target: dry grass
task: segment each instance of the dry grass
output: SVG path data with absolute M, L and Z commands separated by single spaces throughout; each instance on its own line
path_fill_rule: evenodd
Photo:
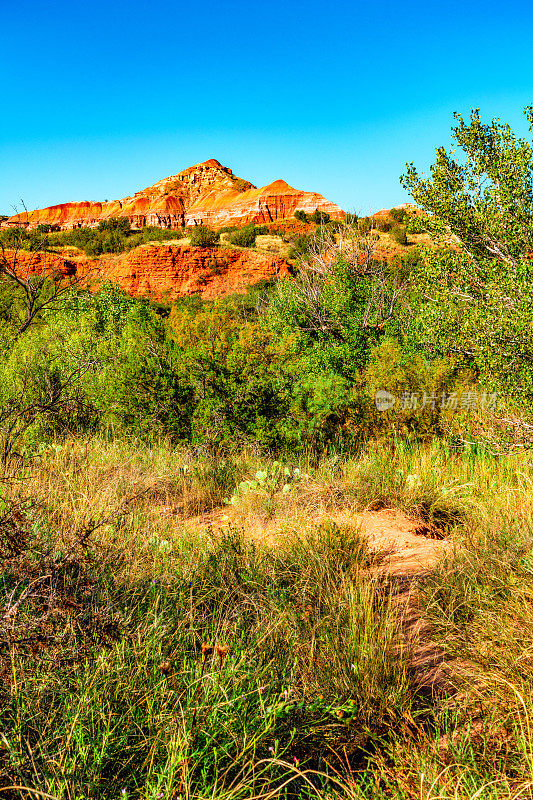
M 284 242 L 280 236 L 270 235 L 260 235 L 256 237 L 256 250 L 278 255 L 280 257 L 287 258 L 290 250 L 290 244 Z
M 11 755 L 0 763 L 5 781 L 38 788 L 56 797 L 109 797 L 122 780 L 133 798 L 171 797 L 183 780 L 191 797 L 283 794 L 285 784 L 302 796 L 433 800 L 531 797 L 533 693 L 533 599 L 532 470 L 528 453 L 496 459 L 473 451 L 454 451 L 444 444 L 371 444 L 357 457 L 274 462 L 243 453 L 237 458 L 197 457 L 162 443 L 149 448 L 137 442 L 72 439 L 44 449 L 22 478 L 4 484 L 2 504 L 10 543 L 19 531 L 21 546 L 3 554 L 7 598 L 12 607 L 28 588 L 22 576 L 52 575 L 38 596 L 29 594 L 9 620 L 11 638 L 33 637 L 34 644 L 11 649 L 4 673 L 9 698 L 1 722 Z M 423 519 L 454 537 L 457 544 L 423 587 L 426 610 L 441 648 L 473 665 L 457 700 L 419 698 L 412 688 L 407 652 L 397 652 L 397 607 L 371 566 L 375 560 L 357 525 L 342 525 L 381 508 L 402 509 L 406 519 Z M 240 766 L 232 775 L 213 761 L 212 729 Z M 202 663 L 201 642 L 229 647 L 227 660 Z M 257 765 L 265 763 L 282 765 L 274 779 Z M 144 778 L 134 790 L 130 762 Z M 114 763 L 116 782 L 98 764 Z M 203 720 L 191 751 L 191 729 Z M 268 705 L 257 687 L 271 686 Z M 31 740 L 34 754 L 33 767 L 26 744 Z

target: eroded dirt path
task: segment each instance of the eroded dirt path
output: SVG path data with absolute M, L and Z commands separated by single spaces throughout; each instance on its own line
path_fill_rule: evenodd
M 368 541 L 371 551 L 377 555 L 377 564 L 371 568 L 372 573 L 381 579 L 389 579 L 393 598 L 400 623 L 399 649 L 407 650 L 413 672 L 413 681 L 418 690 L 430 693 L 441 690 L 454 694 L 453 676 L 461 672 L 462 664 L 450 658 L 436 640 L 421 604 L 420 595 L 420 585 L 432 571 L 439 560 L 452 551 L 454 544 L 450 538 L 435 538 L 439 534 L 421 520 L 413 519 L 397 509 L 386 509 L 356 513 L 348 508 L 320 514 L 317 522 L 333 521 L 339 525 L 357 528 Z M 251 536 L 274 543 L 280 534 L 279 522 L 275 520 L 262 524 L 256 523 L 253 531 L 249 531 Z M 230 520 L 221 509 L 195 520 L 200 526 L 223 530 Z
M 436 539 L 431 529 L 420 520 L 414 520 L 401 511 L 390 509 L 384 509 L 379 511 L 366 511 L 359 514 L 342 511 L 332 514 L 330 518 L 340 525 L 344 525 L 360 527 L 361 532 L 368 541 L 371 549 L 380 556 L 380 563 L 376 570 L 380 574 L 406 579 L 421 578 L 432 570 L 437 562 L 451 547 L 451 541 L 444 538 Z
M 390 579 L 396 590 L 394 597 L 400 621 L 400 648 L 407 648 L 413 673 L 414 684 L 419 690 L 431 693 L 438 690 L 455 693 L 453 676 L 459 674 L 465 665 L 455 659 L 451 659 L 435 639 L 431 626 L 421 606 L 420 593 L 421 582 L 430 574 L 439 560 L 454 547 L 453 541 L 446 538 L 434 539 L 436 532 L 422 522 L 407 517 L 403 512 L 386 509 L 379 512 L 366 512 L 360 515 L 359 522 L 363 534 L 368 540 L 373 551 L 380 555 L 379 563 L 374 569 L 375 574 Z

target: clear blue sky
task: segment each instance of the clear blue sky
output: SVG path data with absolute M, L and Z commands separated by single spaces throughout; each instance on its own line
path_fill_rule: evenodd
M 1 110 L 0 115 L 0 213 L 9 213 L 22 197 L 29 209 L 72 200 L 116 199 L 212 156 L 258 186 L 282 177 L 295 187 L 318 191 L 348 210 L 367 212 L 408 200 L 397 179 L 410 159 L 425 170 L 432 161 L 436 146 L 449 143 L 453 110 L 468 114 L 471 107 L 480 107 L 485 117 L 499 116 L 525 135 L 527 131 L 521 109 L 533 100 L 533 4 L 524 0 L 446 0 L 370 0 L 332 3 L 316 2 L 174 2 L 121 1 L 33 0 L 20 4 L 5 1 L 0 7 Z

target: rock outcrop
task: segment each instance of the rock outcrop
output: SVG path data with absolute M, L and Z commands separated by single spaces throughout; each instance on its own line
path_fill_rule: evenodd
M 291 217 L 297 209 L 310 214 L 317 209 L 329 213 L 333 219 L 342 219 L 345 215 L 342 209 L 319 194 L 295 189 L 282 180 L 277 180 L 261 189 L 235 175 L 213 158 L 162 180 L 133 196 L 110 202 L 87 202 L 65 203 L 11 217 L 2 224 L 8 226 L 23 225 L 31 229 L 40 224 L 46 224 L 57 230 L 87 226 L 94 227 L 101 221 L 117 217 L 126 217 L 134 229 L 149 225 L 172 229 L 176 229 L 199 224 L 207 224 L 215 228 L 248 223 L 268 223 Z
M 19 272 L 58 274 L 72 278 L 86 278 L 88 288 L 98 289 L 104 281 L 111 281 L 133 296 L 144 296 L 158 301 L 162 300 L 171 302 L 177 299 L 195 294 L 207 299 L 245 292 L 246 288 L 266 279 L 288 277 L 289 265 L 283 259 L 254 251 L 217 248 L 200 248 L 177 245 L 144 245 L 124 254 L 93 259 L 80 256 L 72 257 L 54 253 L 40 253 L 18 252 L 17 257 L 17 268 Z
M 282 259 L 249 250 L 202 248 L 183 246 L 145 245 L 107 262 L 102 269 L 102 276 L 121 286 L 127 292 L 135 296 L 148 296 L 156 300 L 166 299 L 170 301 L 195 294 L 207 299 L 244 292 L 246 288 L 266 279 L 288 277 L 289 265 Z

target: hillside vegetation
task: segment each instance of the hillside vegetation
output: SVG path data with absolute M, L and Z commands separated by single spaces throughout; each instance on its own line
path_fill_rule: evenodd
M 441 149 L 429 180 L 409 166 L 404 180 L 423 214 L 405 216 L 401 209 L 377 220 L 295 220 L 308 228 L 294 233 L 294 276 L 209 302 L 191 296 L 170 306 L 128 296 L 111 284 L 91 295 L 78 278 L 21 270 L 17 251 L 43 245 L 22 231 L 11 232 L 0 257 L 0 555 L 2 560 L 0 790 L 4 796 L 66 798 L 390 798 L 419 800 L 533 797 L 533 650 L 532 421 L 533 379 L 531 258 L 533 152 L 498 121 L 484 126 L 475 112 L 468 122 L 459 118 L 455 135 L 465 154 L 461 163 Z M 392 509 L 433 557 L 402 569 L 385 510 Z M 418 244 L 383 257 L 378 237 L 411 228 L 432 245 Z M 223 232 L 238 247 L 250 247 L 274 232 L 247 228 Z M 75 235 L 133 237 L 128 231 L 103 230 Z M 381 534 L 372 540 L 364 528 L 369 516 Z

